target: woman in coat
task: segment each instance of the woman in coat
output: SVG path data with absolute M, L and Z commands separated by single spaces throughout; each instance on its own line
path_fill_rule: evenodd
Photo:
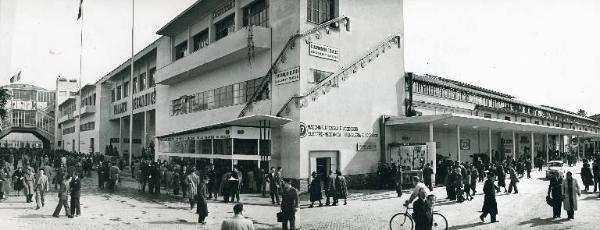
M 21 193 L 20 192 L 24 187 L 24 174 L 21 167 L 18 167 L 16 171 L 13 173 L 12 178 L 13 187 L 16 192 L 17 190 L 17 195 Z
M 505 180 L 506 178 L 504 169 L 502 165 L 500 164 L 499 164 L 496 169 L 498 178 L 498 187 L 497 191 L 500 191 L 500 189 L 498 188 L 503 187 L 504 189 L 505 194 L 507 192 Z
M 196 212 L 198 215 L 198 223 L 205 224 L 206 224 L 205 219 L 208 215 L 208 209 L 207 204 L 206 197 L 208 197 L 208 188 L 207 190 L 208 177 L 205 176 L 200 182 L 197 187 L 197 200 L 196 198 L 197 204 L 197 208 Z
M 564 208 L 567 212 L 569 220 L 570 219 L 574 219 L 574 213 L 577 209 L 577 196 L 581 195 L 580 189 L 578 183 L 576 179 L 572 177 L 572 173 L 569 171 L 565 180 L 563 180 L 562 187 L 562 192 L 563 198 Z
M 584 160 L 584 162 L 583 166 L 581 170 L 581 176 L 582 182 L 584 186 L 584 189 L 587 193 L 589 189 L 589 186 L 593 185 L 594 183 L 592 172 L 592 171 L 589 164 L 587 160 Z
M 344 205 L 348 204 L 347 203 L 346 198 L 347 200 L 347 185 L 345 177 L 343 176 L 342 175 L 340 170 L 337 170 L 336 173 L 335 182 L 335 186 L 336 194 L 335 196 L 333 205 L 337 205 L 339 199 L 344 199 Z
M 551 201 L 551 205 L 553 208 L 553 218 L 559 218 L 561 215 L 561 209 L 563 196 L 562 195 L 562 178 L 558 178 L 558 177 L 559 176 L 555 175 L 550 179 L 550 184 L 548 190 L 548 196 L 550 197 Z
M 323 206 L 321 201 L 322 197 L 321 181 L 320 181 L 316 172 L 312 172 L 312 179 L 311 183 L 309 187 L 310 197 L 311 204 L 310 204 L 309 208 L 313 208 L 314 206 L 314 202 L 317 201 L 319 202 L 319 207 Z
M 196 173 L 194 168 L 192 167 L 190 171 L 192 172 L 186 177 L 186 184 L 188 189 L 188 193 L 190 206 L 190 210 L 194 209 L 194 205 L 197 193 L 197 187 L 199 183 L 199 177 Z

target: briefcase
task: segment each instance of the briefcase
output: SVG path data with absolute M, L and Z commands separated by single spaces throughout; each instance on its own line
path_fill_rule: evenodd
M 553 206 L 552 203 L 553 203 L 551 197 L 547 195 L 546 198 L 546 203 L 551 206 Z
M 276 214 L 277 220 L 277 222 L 283 222 L 283 212 L 279 212 Z

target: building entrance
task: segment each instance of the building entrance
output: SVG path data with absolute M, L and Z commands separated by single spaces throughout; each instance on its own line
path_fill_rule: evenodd
M 335 172 L 338 168 L 338 164 L 339 159 L 338 158 L 339 152 L 335 151 L 312 151 L 309 153 L 310 157 L 310 161 L 309 176 L 313 172 L 317 172 L 318 175 L 322 177 L 329 175 L 329 171 Z

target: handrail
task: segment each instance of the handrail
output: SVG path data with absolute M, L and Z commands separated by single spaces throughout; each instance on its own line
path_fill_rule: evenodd
M 363 55 L 359 56 L 355 61 L 348 65 L 342 68 L 338 71 L 330 75 L 318 83 L 308 91 L 305 95 L 295 96 L 291 97 L 282 107 L 278 112 L 277 115 L 278 116 L 284 111 L 292 100 L 297 100 L 302 99 L 314 94 L 318 94 L 320 90 L 324 87 L 328 86 L 337 85 L 336 82 L 341 74 L 342 75 L 348 74 L 348 71 L 352 70 L 354 73 L 357 68 L 357 64 L 365 64 L 370 61 L 366 59 L 371 58 L 373 54 L 378 54 L 379 50 L 389 46 L 390 46 L 389 42 L 400 44 L 400 35 L 396 33 L 391 35 L 387 37 L 380 43 L 371 49 L 370 49 Z
M 345 21 L 345 23 L 349 23 L 349 17 L 343 16 L 338 17 L 322 23 L 302 33 L 297 33 L 292 35 L 288 40 L 280 53 L 272 64 L 267 73 L 263 78 L 259 86 L 253 93 L 251 97 L 240 112 L 238 117 L 243 117 L 251 106 L 252 102 L 253 104 L 258 96 L 258 95 L 262 94 L 272 79 L 272 75 L 278 64 L 286 51 L 291 48 L 292 49 L 296 39 L 301 38 L 316 32 L 333 24 Z

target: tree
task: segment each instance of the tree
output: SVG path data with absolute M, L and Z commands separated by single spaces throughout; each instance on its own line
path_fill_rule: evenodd
M 584 117 L 587 116 L 587 112 L 583 109 L 579 109 L 577 113 L 577 115 L 584 116 Z
M 6 106 L 8 99 L 12 98 L 7 89 L 3 88 L 0 88 L 0 119 L 4 120 L 6 118 L 7 114 Z

